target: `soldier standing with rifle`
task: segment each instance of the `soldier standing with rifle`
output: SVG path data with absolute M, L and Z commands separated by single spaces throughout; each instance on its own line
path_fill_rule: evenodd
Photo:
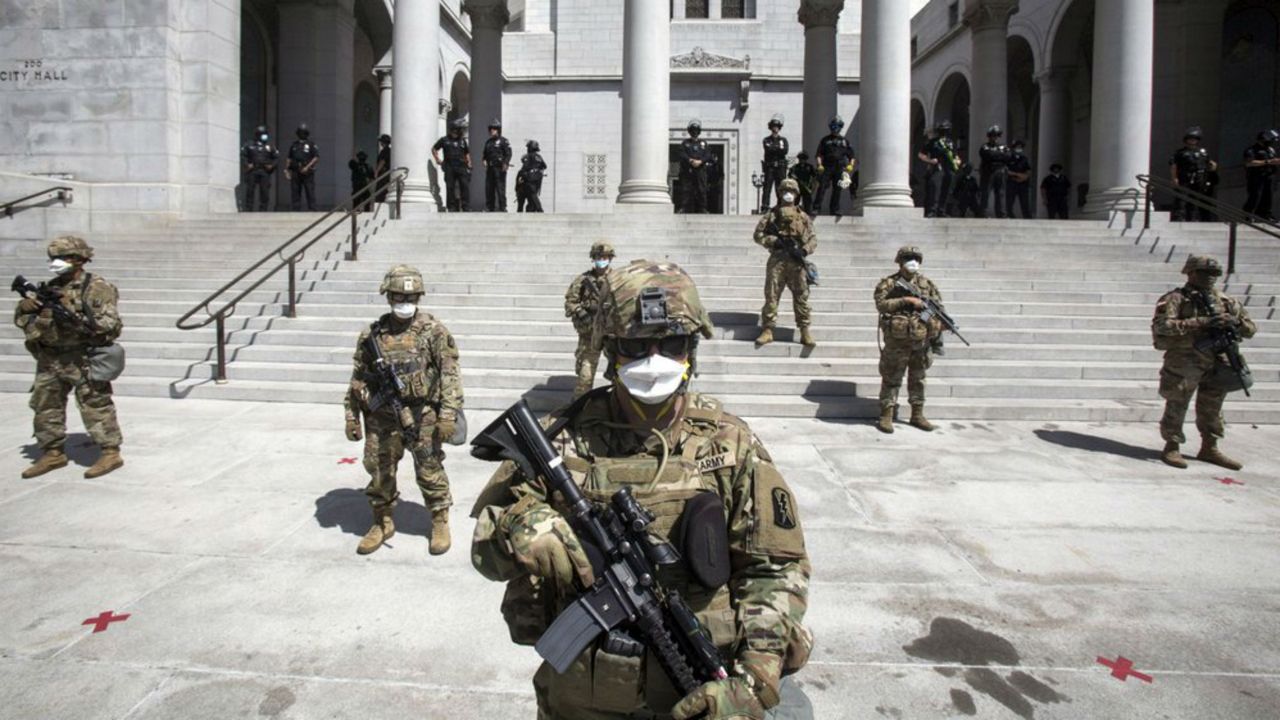
M 365 491 L 373 511 L 374 523 L 356 548 L 359 554 L 372 553 L 394 534 L 393 509 L 399 497 L 396 483 L 397 465 L 407 449 L 413 457 L 416 479 L 433 522 L 429 551 L 433 556 L 447 552 L 451 544 L 448 515 L 452 501 L 448 478 L 443 465 L 442 443 L 461 444 L 455 433 L 466 428 L 462 414 L 463 398 L 457 345 L 445 326 L 417 306 L 425 291 L 422 276 L 415 267 L 398 264 L 385 275 L 379 290 L 386 297 L 391 310 L 361 333 L 355 350 L 352 378 L 344 402 L 347 439 L 353 442 L 365 439 L 363 465 L 372 478 Z
M 566 317 L 570 318 L 578 335 L 578 343 L 575 353 L 575 375 L 577 379 L 573 396 L 574 400 L 590 391 L 593 386 L 601 350 L 595 343 L 593 337 L 595 318 L 615 254 L 613 246 L 605 242 L 595 242 L 589 251 L 592 268 L 575 277 L 565 294 L 564 309 Z
M 1217 163 L 1211 159 L 1207 150 L 1202 146 L 1203 134 L 1200 127 L 1190 127 L 1184 135 L 1184 146 L 1176 151 L 1170 159 L 1169 163 L 1172 182 L 1178 186 L 1205 195 L 1207 200 L 1212 190 L 1209 180 L 1210 172 L 1217 172 Z M 1176 196 L 1172 217 L 1172 221 L 1194 221 L 1198 218 L 1201 222 L 1210 222 L 1213 218 L 1209 209 L 1196 206 Z
M 540 428 L 520 403 L 479 435 L 472 454 L 483 459 L 505 459 L 474 506 L 473 564 L 487 579 L 508 583 L 502 609 L 516 644 L 534 644 L 545 661 L 533 678 L 539 718 L 550 720 L 621 720 L 644 718 L 764 720 L 770 712 L 788 712 L 808 704 L 798 686 L 785 678 L 806 664 L 813 638 L 804 625 L 810 570 L 794 494 L 746 423 L 724 411 L 717 400 L 688 390 L 695 373 L 698 339 L 712 337 L 712 326 L 692 279 L 675 264 L 642 260 L 611 273 L 596 325 L 611 382 L 552 414 Z M 594 567 L 587 548 L 601 549 L 601 562 Z
M 879 397 L 881 412 L 877 427 L 883 433 L 894 433 L 893 422 L 904 372 L 908 377 L 908 394 L 912 412 L 909 424 L 927 432 L 935 428 L 926 418 L 924 413 L 926 374 L 932 363 L 931 351 L 943 328 L 942 316 L 936 315 L 925 317 L 921 313 L 929 309 L 929 300 L 941 306 L 942 296 L 935 284 L 919 272 L 924 256 L 918 247 L 902 247 L 894 259 L 899 265 L 899 271 L 881 280 L 874 291 L 874 302 L 880 315 L 879 328 L 884 337 L 878 366 L 882 381 Z
M 760 211 L 764 214 L 772 205 L 770 201 L 773 190 L 781 194 L 780 186 L 787 176 L 787 157 L 789 153 L 789 141 L 780 134 L 784 121 L 783 115 L 774 115 L 768 123 L 770 134 L 762 140 L 764 152 L 762 167 L 764 178 Z
M 792 294 L 795 320 L 801 335 L 801 343 L 807 347 L 817 346 L 811 332 L 811 311 L 809 303 L 809 276 L 806 258 L 816 251 L 817 239 L 810 219 L 796 204 L 799 198 L 799 188 L 795 180 L 789 179 L 783 182 L 778 204 L 760 220 L 754 234 L 755 242 L 770 251 L 764 291 L 765 298 L 761 313 L 761 331 L 755 342 L 757 348 L 773 342 L 779 302 L 783 289 L 788 287 Z
M 1203 440 L 1196 459 L 1233 470 L 1240 470 L 1242 465 L 1220 451 L 1216 445 L 1226 434 L 1222 406 L 1228 393 L 1237 390 L 1247 391 L 1252 381 L 1238 347 L 1240 340 L 1254 337 L 1257 328 L 1240 302 L 1218 290 L 1214 285 L 1223 272 L 1218 260 L 1205 256 L 1189 256 L 1182 270 L 1188 279 L 1187 285 L 1163 295 L 1157 303 L 1152 323 L 1153 343 L 1156 349 L 1165 351 L 1158 390 L 1167 403 L 1159 425 L 1165 444 L 1161 457 L 1166 464 L 1184 469 L 1188 466 L 1180 451 L 1180 444 L 1185 442 L 1183 422 L 1192 397 L 1196 397 L 1196 425 Z

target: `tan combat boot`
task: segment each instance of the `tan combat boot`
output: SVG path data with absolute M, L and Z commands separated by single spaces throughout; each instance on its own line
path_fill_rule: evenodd
M 429 549 L 430 555 L 441 555 L 447 552 L 451 546 L 451 539 L 449 527 L 448 508 L 432 512 L 432 530 Z
M 877 423 L 877 427 L 882 433 L 890 434 L 894 433 L 893 422 L 894 407 L 891 406 L 883 408 L 879 419 Z
M 1205 438 L 1202 442 L 1201 448 L 1195 457 L 1204 462 L 1220 466 L 1230 470 L 1237 471 L 1242 469 L 1243 465 L 1237 461 L 1222 453 L 1217 447 L 1216 440 Z
M 1186 469 L 1188 466 L 1180 451 L 1178 442 L 1167 441 L 1161 455 L 1161 460 L 1166 464 L 1179 469 Z
M 88 469 L 84 473 L 84 477 L 90 479 L 99 477 L 107 474 L 123 466 L 124 462 L 121 456 L 118 448 L 103 448 L 100 458 Z
M 45 453 L 28 468 L 21 473 L 22 479 L 29 479 L 40 476 L 53 470 L 65 467 L 69 462 L 68 458 L 62 450 L 50 450 Z
M 358 544 L 357 553 L 363 555 L 373 553 L 395 534 L 395 529 L 391 510 L 384 510 L 374 512 L 374 523 Z
M 769 327 L 765 327 L 761 332 L 755 341 L 755 346 L 758 348 L 773 342 L 773 328 Z
M 816 342 L 811 333 L 809 327 L 801 327 L 801 344 L 804 346 L 809 348 L 816 347 Z
M 923 406 L 913 406 L 909 424 L 923 431 L 931 432 L 936 428 L 925 416 L 923 412 Z

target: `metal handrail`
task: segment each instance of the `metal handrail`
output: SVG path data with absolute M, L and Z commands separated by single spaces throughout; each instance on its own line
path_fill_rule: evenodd
M 400 219 L 404 181 L 409 171 L 404 167 L 398 167 L 379 175 L 341 204 L 313 222 L 280 246 L 266 255 L 195 306 L 176 321 L 176 327 L 181 330 L 195 330 L 216 322 L 217 346 L 217 365 L 215 380 L 219 383 L 226 383 L 226 343 L 225 320 L 234 314 L 237 304 L 284 268 L 288 267 L 288 308 L 286 316 L 292 318 L 297 317 L 296 265 L 310 248 L 349 218 L 350 224 L 350 260 L 358 260 L 358 238 L 356 197 L 365 196 L 362 205 L 376 195 L 379 183 L 385 179 L 396 187 L 392 219 Z M 274 258 L 279 256 L 280 262 L 268 270 L 252 284 L 224 303 L 215 312 L 210 306 L 224 294 L 255 271 Z M 339 212 L 343 215 L 300 247 L 294 248 L 289 247 Z M 203 309 L 208 317 L 199 321 L 187 322 Z
M 1137 180 L 1145 191 L 1145 204 L 1144 229 L 1150 229 L 1154 187 L 1184 202 L 1213 213 L 1219 220 L 1229 226 L 1229 236 L 1228 259 L 1226 272 L 1228 276 L 1235 273 L 1235 263 L 1237 251 L 1238 227 L 1244 225 L 1280 240 L 1280 225 L 1236 207 L 1224 204 L 1209 196 L 1182 186 L 1164 178 L 1147 175 L 1138 175 Z
M 66 186 L 54 186 L 56 187 L 47 188 L 23 197 L 5 203 L 2 205 L 4 217 L 11 217 L 17 213 L 30 208 L 14 208 L 20 204 L 47 195 L 55 195 L 54 199 L 61 201 L 64 205 L 73 200 L 73 188 Z

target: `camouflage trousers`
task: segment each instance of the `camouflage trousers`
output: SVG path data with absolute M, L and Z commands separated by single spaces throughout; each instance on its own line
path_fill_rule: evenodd
M 399 496 L 396 480 L 398 465 L 405 450 L 397 419 L 388 413 L 379 412 L 365 415 L 365 442 L 363 464 L 371 479 L 365 491 L 375 512 L 393 506 Z M 427 409 L 424 414 L 418 443 L 409 449 L 413 459 L 417 483 L 429 511 L 450 508 L 452 501 L 448 478 L 443 466 L 445 455 L 434 427 L 435 419 L 434 411 Z
M 573 397 L 575 399 L 590 391 L 593 387 L 601 350 L 592 346 L 592 335 L 588 334 L 579 334 L 578 344 L 575 353 L 575 374 L 577 379 Z
M 118 448 L 122 443 L 122 436 L 112 397 L 111 383 L 90 381 L 87 376 L 87 356 L 81 352 L 58 354 L 40 352 L 36 354 L 37 370 L 31 391 L 29 406 L 34 412 L 34 437 L 44 452 L 63 449 L 66 438 L 66 408 L 68 397 L 73 391 L 83 423 L 91 439 L 102 448 Z
M 811 322 L 811 311 L 809 301 L 809 288 L 806 278 L 805 266 L 787 255 L 780 253 L 772 253 L 768 261 L 764 291 L 765 299 L 761 312 L 761 327 L 766 328 L 773 328 L 776 324 L 779 302 L 784 288 L 791 290 L 796 325 L 799 329 L 809 327 Z
M 1167 352 L 1160 374 L 1159 394 L 1167 401 L 1160 423 L 1161 437 L 1168 442 L 1184 443 L 1183 424 L 1191 399 L 1195 396 L 1196 427 L 1204 439 L 1222 439 L 1226 430 L 1221 410 L 1227 393 L 1209 386 L 1204 381 L 1214 368 L 1215 358 L 1194 351 L 1186 352 L 1171 352 Z
M 905 341 L 886 338 L 884 347 L 880 354 L 879 369 L 882 380 L 879 398 L 881 409 L 897 406 L 899 392 L 904 374 L 907 374 L 909 404 L 914 407 L 923 406 L 925 402 L 925 390 L 927 370 L 932 366 L 932 358 L 928 341 Z

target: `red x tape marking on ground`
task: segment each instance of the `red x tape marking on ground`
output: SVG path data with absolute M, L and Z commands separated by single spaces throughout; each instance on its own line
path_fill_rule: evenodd
M 354 457 L 346 457 L 339 459 L 338 464 L 345 464 L 354 465 L 358 459 Z
M 131 614 L 114 615 L 113 611 L 107 610 L 96 617 L 87 619 L 82 622 L 82 625 L 94 625 L 93 633 L 97 633 L 105 631 L 108 627 L 110 623 L 127 620 Z
M 1220 477 L 1215 479 L 1220 483 L 1224 485 L 1240 485 L 1242 486 L 1246 484 L 1231 477 Z
M 1153 683 L 1153 678 L 1149 675 L 1133 670 L 1133 662 L 1122 656 L 1118 656 L 1116 660 L 1112 661 L 1100 656 L 1098 656 L 1097 662 L 1112 669 L 1111 675 L 1116 678 L 1124 682 L 1131 676 L 1148 683 Z

